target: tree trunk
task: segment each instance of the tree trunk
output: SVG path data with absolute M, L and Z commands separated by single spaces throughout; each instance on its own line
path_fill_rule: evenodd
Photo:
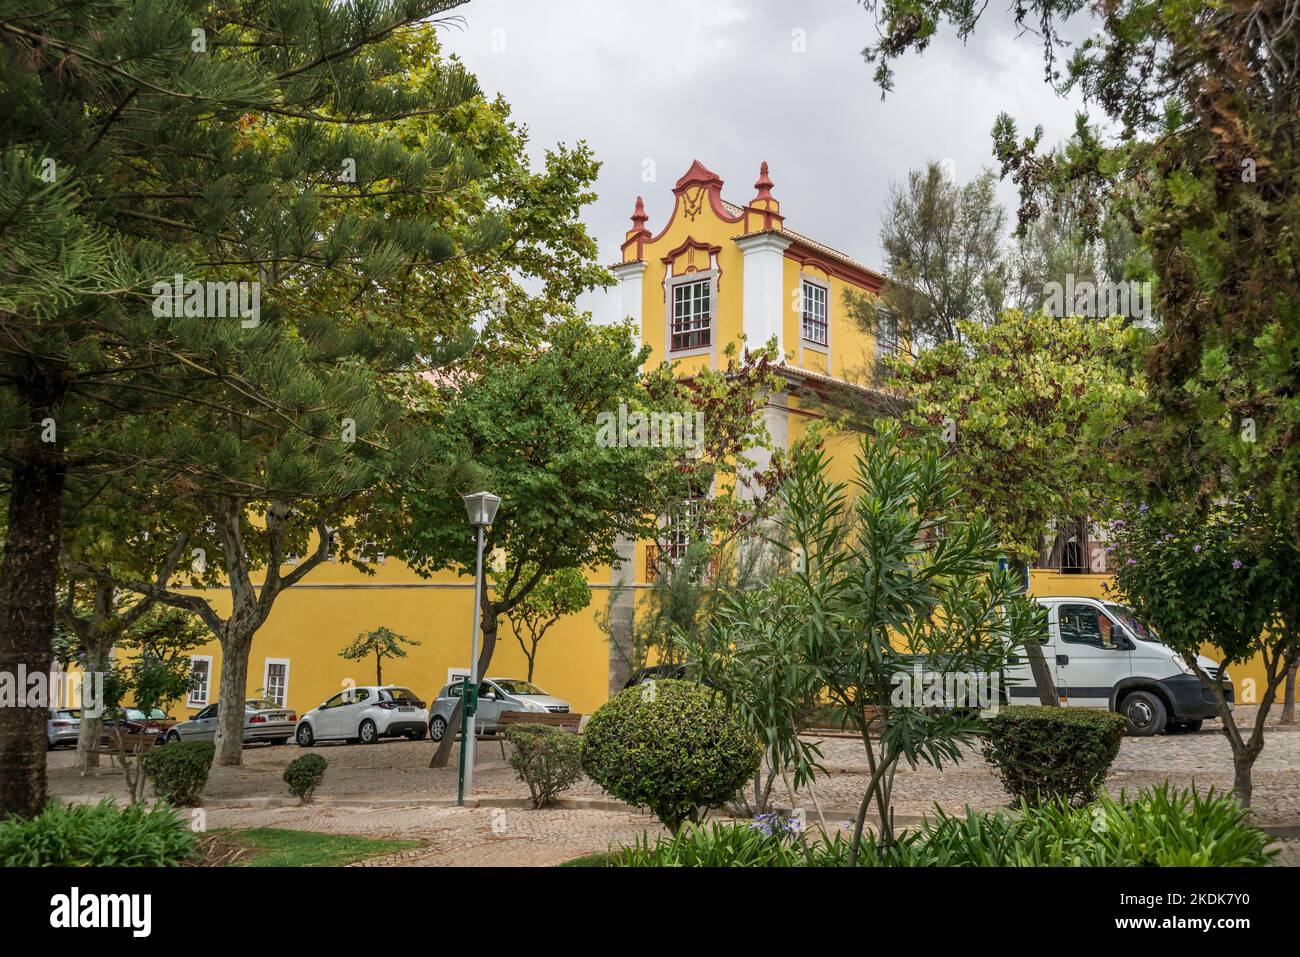
M 99 766 L 99 754 L 97 750 L 102 732 L 102 716 L 90 717 L 83 711 L 79 726 L 77 749 L 79 765 L 84 772 L 90 768 Z M 87 636 L 84 642 L 85 650 L 85 675 L 94 672 L 106 672 L 112 643 L 111 637 L 100 632 Z
M 487 674 L 487 670 L 492 658 L 497 638 L 498 612 L 493 604 L 487 601 L 485 588 L 485 598 L 482 605 L 481 624 L 482 642 L 477 669 L 480 684 Z M 462 702 L 458 698 L 448 722 L 448 727 L 430 763 L 431 768 L 444 767 L 448 765 L 454 740 L 460 726 Z
M 0 569 L 0 672 L 49 675 L 52 668 L 63 494 L 68 467 L 56 443 L 42 444 L 39 438 L 40 420 L 52 414 L 58 400 L 47 396 L 42 402 L 28 401 L 34 419 L 22 462 L 12 470 L 4 556 Z M 47 700 L 44 707 L 0 707 L 0 816 L 33 817 L 46 802 L 46 742 Z M 26 686 L 15 690 L 25 697 Z
M 242 764 L 242 751 L 245 716 L 244 704 L 247 685 L 248 659 L 251 648 L 252 634 L 246 636 L 229 634 L 222 642 L 222 659 L 218 697 L 219 704 L 215 742 L 214 766 L 238 766 Z
M 379 687 L 383 685 L 382 678 L 382 657 L 377 654 L 376 665 L 376 683 Z
M 1233 761 L 1234 769 L 1234 791 L 1242 807 L 1250 809 L 1252 800 L 1252 771 L 1255 755 L 1243 752 L 1238 749 L 1234 749 Z
M 1295 698 L 1297 674 L 1297 667 L 1300 666 L 1300 662 L 1293 662 L 1287 670 L 1284 694 L 1284 703 L 1280 718 L 1280 724 L 1291 724 L 1295 722 Z
M 1041 706 L 1047 707 L 1060 707 L 1060 702 L 1052 672 L 1043 654 L 1042 646 L 1036 643 L 1026 643 L 1024 648 Z M 1022 579 L 1024 594 L 1028 596 L 1030 581 L 1028 561 L 1019 561 L 1016 566 Z

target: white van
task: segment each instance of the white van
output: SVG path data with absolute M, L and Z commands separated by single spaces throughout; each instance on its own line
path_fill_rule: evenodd
M 1131 735 L 1148 736 L 1167 730 L 1200 730 L 1204 719 L 1217 717 L 1217 708 L 1210 692 L 1175 651 L 1163 644 L 1123 605 L 1087 597 L 1043 597 L 1034 599 L 1048 611 L 1048 638 L 1042 649 L 1064 706 L 1105 708 L 1125 716 Z M 1037 693 L 1027 660 L 1018 656 L 1004 671 L 1011 703 L 1037 704 Z M 1197 656 L 1202 670 L 1222 683 L 1226 701 L 1233 702 L 1231 678 L 1211 658 Z

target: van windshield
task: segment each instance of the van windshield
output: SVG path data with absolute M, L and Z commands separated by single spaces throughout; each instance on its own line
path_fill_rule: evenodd
M 1106 603 L 1104 607 L 1112 616 L 1120 621 L 1129 631 L 1140 639 L 1151 641 L 1160 641 L 1155 629 L 1146 625 L 1137 619 L 1129 608 L 1118 604 Z

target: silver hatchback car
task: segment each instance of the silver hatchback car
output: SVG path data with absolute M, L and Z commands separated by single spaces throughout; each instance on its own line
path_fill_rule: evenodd
M 244 717 L 243 740 L 245 744 L 258 741 L 268 741 L 273 744 L 285 744 L 293 735 L 298 716 L 293 710 L 264 699 L 250 699 L 244 702 Z M 187 721 L 179 722 L 166 732 L 165 743 L 172 743 L 180 741 L 214 741 L 217 724 L 219 702 L 208 706 Z
M 476 718 L 476 730 L 480 732 L 495 729 L 498 716 L 505 711 L 566 714 L 571 712 L 570 702 L 550 695 L 529 681 L 509 678 L 489 677 L 479 685 Z M 456 681 L 443 686 L 429 710 L 429 733 L 434 740 L 440 740 L 445 732 L 452 713 L 461 694 L 462 682 Z
M 81 709 L 52 709 L 49 714 L 47 725 L 47 742 L 48 750 L 53 750 L 60 745 L 66 744 L 75 747 L 78 741 L 81 713 Z

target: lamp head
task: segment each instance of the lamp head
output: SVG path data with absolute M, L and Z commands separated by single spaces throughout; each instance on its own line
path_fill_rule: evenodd
M 481 491 L 463 496 L 468 517 L 470 524 L 477 527 L 491 526 L 501 501 L 500 497 L 485 491 Z

